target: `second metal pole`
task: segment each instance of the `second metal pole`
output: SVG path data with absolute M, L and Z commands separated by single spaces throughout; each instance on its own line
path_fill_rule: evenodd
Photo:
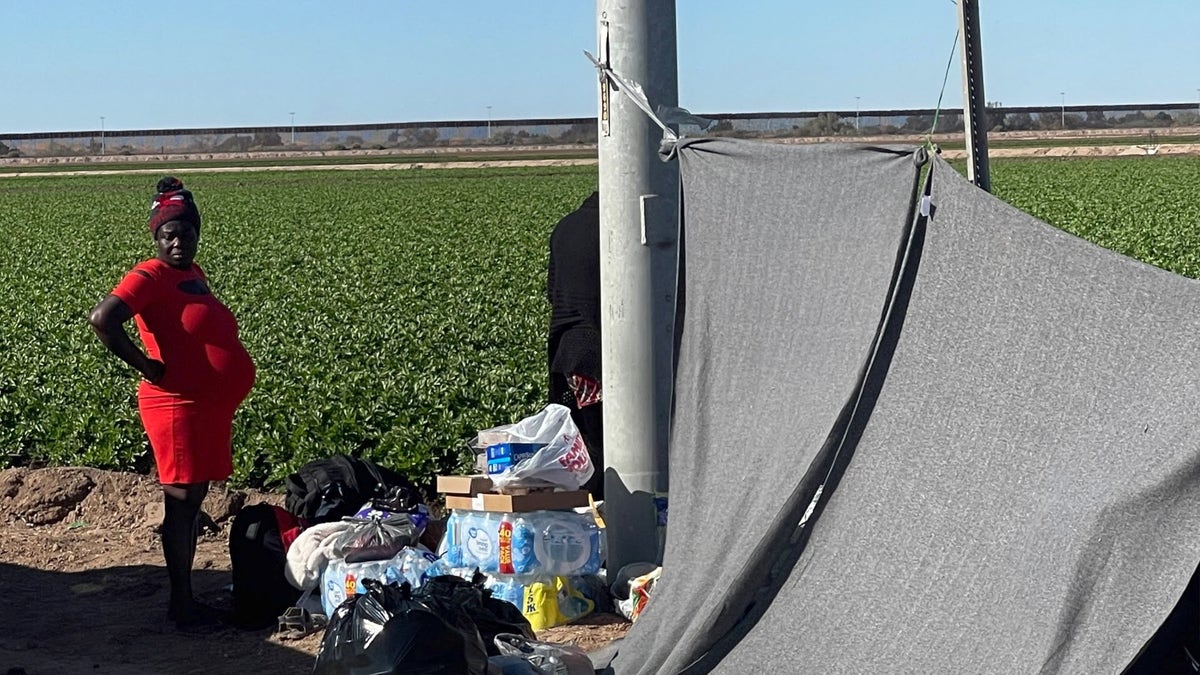
M 978 0 L 958 0 L 958 9 L 963 96 L 964 124 L 968 157 L 968 179 L 983 190 L 990 192 L 990 171 L 987 138 L 987 119 L 979 22 Z

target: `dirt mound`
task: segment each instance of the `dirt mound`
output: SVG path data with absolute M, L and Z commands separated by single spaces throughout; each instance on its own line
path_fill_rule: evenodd
M 0 470 L 0 564 L 11 564 L 52 571 L 76 571 L 116 566 L 135 559 L 151 564 L 160 564 L 158 532 L 163 516 L 163 496 L 157 480 L 150 476 L 74 467 L 36 469 L 18 468 Z M 235 490 L 215 483 L 203 505 L 202 524 L 204 535 L 219 550 L 224 544 L 229 519 L 245 504 L 259 502 L 282 504 L 282 496 L 253 490 Z
M 0 471 L 0 521 L 17 521 L 30 526 L 57 525 L 65 523 L 70 527 L 116 528 L 125 529 L 145 526 L 156 527 L 162 516 L 162 491 L 153 477 L 86 468 L 64 467 L 40 469 L 13 468 Z M 232 490 L 219 483 L 212 487 L 203 507 L 209 522 L 219 524 L 229 519 L 250 499 L 282 504 L 281 496 L 256 491 Z
M 227 629 L 201 636 L 178 633 L 164 619 L 168 584 L 156 531 L 162 518 L 162 493 L 153 477 L 83 468 L 0 469 L 0 572 L 9 613 L 0 637 L 0 672 L 51 673 L 265 673 L 310 671 L 321 638 L 320 633 L 295 642 L 283 641 L 269 631 L 250 632 Z M 197 549 L 193 581 L 198 597 L 217 606 L 229 603 L 228 531 L 232 515 L 245 504 L 264 502 L 282 505 L 283 495 L 214 485 L 203 506 L 208 519 Z M 630 624 L 610 615 L 596 615 L 577 624 L 540 632 L 539 638 L 553 642 L 572 642 L 590 651 L 624 635 Z
M 66 469 L 56 469 L 40 472 L 30 472 L 17 469 L 0 473 L 0 517 L 8 515 L 31 525 L 44 525 L 60 522 L 80 506 L 95 486 L 94 480 L 85 472 Z

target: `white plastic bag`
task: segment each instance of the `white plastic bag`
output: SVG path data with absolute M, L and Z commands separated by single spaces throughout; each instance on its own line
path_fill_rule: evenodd
M 512 488 L 545 487 L 550 486 L 575 491 L 592 477 L 594 469 L 584 442 L 570 415 L 570 408 L 557 404 L 549 404 L 541 412 L 515 423 L 487 431 L 506 434 L 510 442 L 547 444 L 532 456 L 519 462 L 502 473 L 491 476 L 495 489 L 502 493 Z
M 592 662 L 582 648 L 569 644 L 557 644 L 532 640 L 516 634 L 500 633 L 493 639 L 501 656 L 513 657 L 523 659 L 542 672 L 560 675 L 589 675 L 596 672 Z

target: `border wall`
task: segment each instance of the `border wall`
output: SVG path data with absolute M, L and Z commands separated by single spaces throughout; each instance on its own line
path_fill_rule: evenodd
M 308 126 L 278 126 L 192 129 L 108 130 L 8 134 L 0 133 L 0 158 L 140 156 L 179 154 L 377 150 L 412 151 L 509 149 L 515 147 L 593 145 L 596 141 L 596 118 L 579 118 L 451 121 Z M 811 112 L 731 113 L 699 115 L 713 122 L 706 130 L 685 126 L 682 130 L 690 136 L 716 135 L 767 139 L 854 136 L 903 136 L 962 133 L 963 129 L 962 109 L 914 109 L 910 110 L 842 110 Z M 1156 131 L 1165 136 L 1194 134 L 1200 123 L 1200 103 L 1085 106 L 988 107 L 987 120 L 989 132 L 1059 132 L 1063 135 L 1115 135 Z

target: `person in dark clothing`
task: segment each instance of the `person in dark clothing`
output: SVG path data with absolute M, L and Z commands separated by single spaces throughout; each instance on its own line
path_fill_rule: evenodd
M 547 294 L 551 307 L 551 317 L 548 337 L 549 401 L 567 406 L 589 452 L 595 471 L 592 478 L 583 486 L 597 499 L 603 499 L 604 469 L 601 370 L 599 212 L 599 193 L 594 191 L 577 209 L 560 220 L 551 234 L 547 284 Z

